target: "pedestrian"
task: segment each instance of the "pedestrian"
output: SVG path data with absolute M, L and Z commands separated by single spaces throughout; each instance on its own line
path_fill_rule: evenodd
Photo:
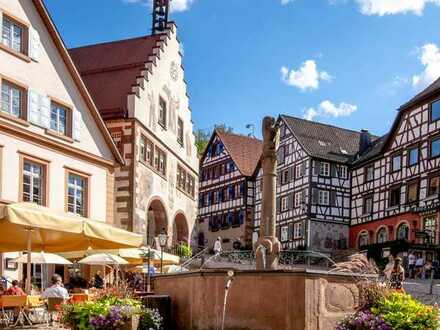
M 402 261 L 400 257 L 396 257 L 394 261 L 394 266 L 391 272 L 390 280 L 390 284 L 391 288 L 401 291 L 403 290 L 403 282 L 405 279 L 405 272 L 402 266 Z
M 426 279 L 430 279 L 433 271 L 433 266 L 431 261 L 429 259 L 424 266 L 423 273 L 424 274 L 423 278 Z
M 423 257 L 421 253 L 420 253 L 417 258 L 415 264 L 415 268 L 416 272 L 415 277 L 418 278 L 422 278 L 423 269 L 425 262 Z
M 386 279 L 386 280 L 390 280 L 392 271 L 395 263 L 395 260 L 393 256 L 391 255 L 389 255 L 388 258 L 388 262 L 386 266 L 385 267 L 384 272 L 383 272 Z
M 218 237 L 214 244 L 213 251 L 214 249 L 214 253 L 216 257 L 219 257 L 222 251 L 221 237 Z
M 101 272 L 99 271 L 97 271 L 94 277 L 94 287 L 98 289 L 103 289 L 104 285 L 104 281 L 102 277 L 101 276 Z
M 17 296 L 22 296 L 26 295 L 22 289 L 19 285 L 19 281 L 13 279 L 11 288 L 10 288 L 6 291 L 6 295 Z
M 410 278 L 414 278 L 415 272 L 415 266 L 416 258 L 413 252 L 411 251 L 410 250 L 408 257 L 408 275 Z

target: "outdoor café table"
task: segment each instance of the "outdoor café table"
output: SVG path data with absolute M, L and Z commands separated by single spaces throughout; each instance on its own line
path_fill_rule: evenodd
M 44 306 L 44 302 L 41 298 L 41 296 L 37 295 L 28 295 L 27 298 L 27 303 L 26 303 L 28 308 L 34 308 Z

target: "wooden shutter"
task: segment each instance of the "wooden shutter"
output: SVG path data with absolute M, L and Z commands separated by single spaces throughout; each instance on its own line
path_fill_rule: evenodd
M 289 182 L 294 181 L 295 179 L 295 166 L 290 166 L 288 170 L 289 170 Z
M 318 161 L 313 161 L 313 173 L 316 177 L 317 176 L 319 175 L 320 167 L 320 162 Z
M 335 164 L 330 164 L 331 170 L 331 177 L 337 177 L 337 165 Z
M 281 199 L 282 198 L 278 197 L 276 199 L 276 209 L 277 213 L 280 213 L 281 209 Z
M 294 224 L 292 223 L 291 222 L 288 226 L 288 240 L 292 240 L 294 235 L 293 234 L 294 228 Z
M 330 191 L 330 205 L 332 206 L 336 206 L 336 191 Z
M 319 189 L 315 188 L 313 188 L 312 191 L 312 203 L 316 205 L 317 203 L 318 205 L 319 197 Z
M 41 96 L 40 99 L 41 122 L 41 126 L 48 129 L 50 128 L 51 114 L 51 102 L 49 97 L 45 96 Z
M 40 99 L 39 94 L 32 90 L 28 90 L 28 121 L 32 123 L 39 126 L 41 125 L 40 104 Z
M 40 58 L 41 54 L 41 44 L 40 37 L 38 33 L 33 27 L 29 27 L 29 31 L 28 50 L 28 55 L 34 60 L 38 62 Z
M 74 110 L 73 113 L 73 128 L 72 132 L 73 132 L 72 136 L 74 140 L 78 141 L 82 140 L 81 139 L 82 119 L 81 112 L 77 110 Z
M 300 166 L 301 166 L 301 171 L 300 169 L 301 175 L 302 176 L 304 176 L 305 175 L 306 163 L 304 162 L 302 162 Z
M 296 195 L 292 192 L 293 193 L 289 194 L 288 199 L 288 209 L 293 209 L 294 207 L 294 195 Z

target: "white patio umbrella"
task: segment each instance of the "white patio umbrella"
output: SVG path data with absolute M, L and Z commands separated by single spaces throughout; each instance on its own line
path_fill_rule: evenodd
M 116 266 L 116 271 L 117 280 L 118 278 L 118 273 L 119 265 L 124 265 L 129 264 L 129 262 L 119 256 L 107 253 L 103 253 L 99 254 L 96 254 L 88 256 L 77 262 L 81 264 L 94 265 L 101 265 L 103 266 L 104 276 L 104 287 L 106 286 L 105 279 L 105 266 L 108 265 L 112 265 Z M 117 282 L 118 284 L 118 279 Z
M 73 263 L 68 260 L 58 255 L 50 253 L 40 252 L 32 252 L 30 255 L 30 264 L 51 265 L 70 265 Z M 29 264 L 29 259 L 27 254 L 23 254 L 23 255 L 13 260 L 14 262 L 24 264 Z M 44 283 L 44 276 L 43 267 L 41 267 L 41 280 L 42 290 L 45 286 Z
M 38 252 L 33 252 L 35 253 L 31 253 L 31 263 L 34 264 L 39 264 L 46 265 L 50 264 L 57 265 L 70 265 L 73 263 L 61 256 L 55 254 L 42 252 L 36 253 Z M 26 263 L 28 262 L 28 258 L 27 254 L 23 254 L 23 255 L 19 257 L 14 259 L 13 261 L 17 263 Z

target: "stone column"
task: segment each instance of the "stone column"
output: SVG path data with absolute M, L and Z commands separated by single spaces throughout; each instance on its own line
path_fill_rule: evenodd
M 256 245 L 256 266 L 258 270 L 272 270 L 277 269 L 281 245 L 276 236 L 276 185 L 277 175 L 276 171 L 277 165 L 277 151 L 279 143 L 279 128 L 276 124 L 275 119 L 271 117 L 265 117 L 262 124 L 263 142 L 263 152 L 262 159 L 263 179 L 262 204 L 260 230 L 260 236 Z

